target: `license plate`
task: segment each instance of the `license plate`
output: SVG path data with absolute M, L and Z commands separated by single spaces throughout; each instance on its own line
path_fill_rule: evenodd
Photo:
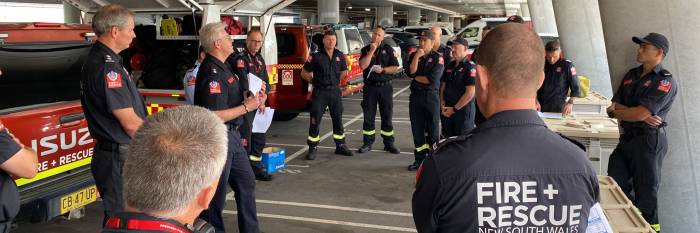
M 97 191 L 96 186 L 93 185 L 78 191 L 65 196 L 61 197 L 60 204 L 60 213 L 63 214 L 67 213 L 72 210 L 80 208 L 89 204 L 96 201 L 98 195 Z

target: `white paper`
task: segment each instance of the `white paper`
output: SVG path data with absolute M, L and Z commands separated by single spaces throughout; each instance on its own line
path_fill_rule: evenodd
M 253 121 L 252 132 L 255 133 L 266 133 L 270 126 L 273 119 L 274 113 L 275 110 L 269 107 L 266 107 L 264 113 L 260 111 L 257 111 Z
M 377 73 L 375 71 L 375 69 L 377 69 L 381 68 L 381 65 L 373 65 L 370 69 L 370 71 L 368 73 L 366 78 L 364 79 L 369 80 L 369 76 L 373 73 Z
M 259 93 L 261 89 L 264 84 L 263 80 L 262 80 L 258 77 L 257 76 L 250 73 L 248 73 L 248 87 L 250 91 L 251 91 L 253 95 L 257 95 L 258 91 Z
M 561 114 L 563 113 L 545 112 L 539 112 L 538 114 L 541 118 L 552 119 L 562 119 L 565 117 Z
M 614 233 L 599 203 L 596 203 L 591 209 L 589 215 L 588 221 L 588 225 L 586 233 Z

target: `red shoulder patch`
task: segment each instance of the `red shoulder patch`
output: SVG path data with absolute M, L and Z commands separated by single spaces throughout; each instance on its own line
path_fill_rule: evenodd
M 340 62 L 340 57 L 336 57 L 336 62 Z
M 192 75 L 190 75 L 187 80 L 187 86 L 195 86 L 196 82 L 196 76 Z
M 438 62 L 440 64 L 444 64 L 444 60 L 443 57 L 439 57 Z
M 571 67 L 570 70 L 572 75 L 577 75 L 577 73 L 575 67 Z
M 1 120 L 0 123 L 0 131 L 4 130 L 5 127 L 4 126 Z
M 210 95 L 211 94 L 220 94 L 221 92 L 221 88 L 220 84 L 216 81 L 211 81 L 209 84 Z
M 470 71 L 470 77 L 474 77 L 472 78 L 476 77 L 476 73 L 477 73 L 475 68 L 472 68 Z
M 631 79 L 627 79 L 629 80 L 624 80 L 623 83 L 623 85 L 628 85 L 632 83 L 634 81 Z
M 110 71 L 105 77 L 105 80 L 107 84 L 107 87 L 111 89 L 117 88 L 121 88 L 122 87 L 122 83 L 121 76 L 120 74 L 114 71 Z
M 245 64 L 243 60 L 244 59 L 238 59 L 237 64 L 237 68 L 245 68 Z
M 659 83 L 658 90 L 663 92 L 666 93 L 670 92 L 670 91 L 672 84 L 667 80 L 663 80 Z
M 236 81 L 237 80 L 235 76 L 230 76 L 227 80 L 228 83 L 230 84 Z

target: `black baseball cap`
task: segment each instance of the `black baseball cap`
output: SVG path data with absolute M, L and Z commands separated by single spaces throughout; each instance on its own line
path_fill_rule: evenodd
M 643 37 L 644 38 L 636 37 L 636 36 L 632 38 L 633 42 L 638 44 L 647 43 L 651 44 L 658 48 L 663 50 L 664 55 L 667 55 L 669 51 L 669 43 L 667 39 L 664 35 L 657 33 L 652 32 Z
M 435 38 L 434 33 L 430 30 L 422 30 L 418 35 L 418 37 L 419 39 L 424 38 L 434 40 Z
M 466 47 L 470 46 L 468 45 L 468 41 L 466 39 L 459 37 L 451 41 L 453 43 L 451 43 L 452 45 L 456 44 L 460 44 Z
M 506 21 L 508 22 L 521 23 L 521 24 L 525 22 L 524 21 L 522 17 L 518 15 L 513 15 L 509 17 L 508 17 Z

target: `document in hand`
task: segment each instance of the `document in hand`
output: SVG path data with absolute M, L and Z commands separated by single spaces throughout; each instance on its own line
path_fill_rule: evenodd
M 252 93 L 253 95 L 257 95 L 257 94 L 261 89 L 264 84 L 264 81 L 255 75 L 251 74 L 253 73 L 248 73 L 248 88 Z
M 269 108 L 271 107 L 266 107 L 264 112 L 258 111 L 257 112 L 255 116 L 253 121 L 252 132 L 255 133 L 266 133 L 270 126 L 273 119 L 275 109 Z

